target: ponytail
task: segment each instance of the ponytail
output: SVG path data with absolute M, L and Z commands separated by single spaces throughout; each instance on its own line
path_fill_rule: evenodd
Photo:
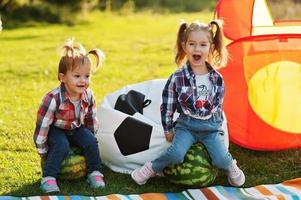
M 209 26 L 212 34 L 212 38 L 213 48 L 211 57 L 212 61 L 212 63 L 218 67 L 220 67 L 225 66 L 228 60 L 228 53 L 224 43 L 223 24 L 221 20 L 214 20 L 209 23 Z
M 186 42 L 186 36 L 185 32 L 188 27 L 188 23 L 187 23 L 184 21 L 183 21 L 179 28 L 177 36 L 176 46 L 176 50 L 175 63 L 179 66 L 180 66 L 182 62 L 186 55 L 186 54 L 183 48 L 183 43 Z
M 94 56 L 96 58 L 96 62 L 95 69 L 96 70 L 102 65 L 105 59 L 105 55 L 104 54 L 101 50 L 97 49 L 92 49 L 88 52 L 87 57 L 90 54 Z
M 75 43 L 73 38 L 71 38 L 66 41 L 60 49 L 61 58 L 59 63 L 58 70 L 58 78 L 60 81 L 59 74 L 61 73 L 66 74 L 67 70 L 72 70 L 76 67 L 83 65 L 86 65 L 91 66 L 91 61 L 89 57 L 88 57 L 90 54 L 96 57 L 96 64 L 92 71 L 95 72 L 103 63 L 105 58 L 104 54 L 101 50 L 97 49 L 94 49 L 90 50 L 87 54 L 85 48 L 79 43 Z

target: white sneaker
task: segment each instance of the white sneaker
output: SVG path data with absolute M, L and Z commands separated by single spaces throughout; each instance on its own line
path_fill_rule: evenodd
M 142 185 L 146 183 L 148 179 L 155 175 L 155 173 L 152 168 L 152 164 L 149 162 L 147 162 L 140 168 L 135 169 L 131 174 L 132 179 L 137 183 L 137 184 Z
M 243 172 L 237 165 L 237 164 L 236 160 L 233 160 L 230 167 L 228 171 L 228 182 L 233 186 L 242 186 L 245 182 L 245 176 Z

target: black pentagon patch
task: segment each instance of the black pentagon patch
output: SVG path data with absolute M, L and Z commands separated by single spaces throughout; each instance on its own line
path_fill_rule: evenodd
M 127 117 L 119 126 L 115 132 L 114 135 L 117 144 L 122 155 L 126 156 L 129 155 L 141 152 L 146 150 L 149 149 L 150 140 L 152 131 L 152 126 L 143 122 L 138 120 L 131 117 Z

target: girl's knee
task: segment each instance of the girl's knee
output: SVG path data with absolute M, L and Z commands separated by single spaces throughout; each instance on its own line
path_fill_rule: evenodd
M 182 163 L 184 161 L 184 157 L 186 152 L 184 153 L 180 151 L 176 151 L 174 152 L 171 154 L 170 154 L 169 158 L 170 156 L 170 160 L 172 164 Z

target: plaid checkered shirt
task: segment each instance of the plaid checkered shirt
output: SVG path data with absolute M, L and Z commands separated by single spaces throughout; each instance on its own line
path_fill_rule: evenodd
M 213 113 L 217 113 L 222 114 L 222 106 L 224 95 L 224 81 L 222 76 L 207 63 L 207 67 L 209 71 L 209 79 L 213 86 L 211 94 L 208 99 L 205 105 L 201 108 L 197 108 L 196 104 L 197 98 L 197 89 L 196 84 L 195 75 L 188 63 L 186 63 L 172 74 L 167 81 L 162 93 L 161 116 L 162 123 L 164 132 L 171 132 L 173 129 L 173 116 L 175 111 L 179 112 L 192 117 L 196 116 L 200 119 L 208 119 Z
M 68 130 L 72 130 L 79 127 L 83 125 L 87 128 L 94 134 L 95 134 L 98 128 L 98 122 L 96 116 L 96 107 L 95 98 L 91 89 L 88 88 L 82 95 L 80 101 L 80 111 L 79 118 L 75 118 L 75 109 L 73 104 L 70 100 L 65 87 L 63 83 L 62 84 L 48 93 L 44 96 L 37 113 L 37 117 L 36 126 L 34 133 L 34 140 L 39 154 L 46 154 L 48 150 L 47 145 L 47 139 L 50 126 L 54 126 L 59 128 Z

